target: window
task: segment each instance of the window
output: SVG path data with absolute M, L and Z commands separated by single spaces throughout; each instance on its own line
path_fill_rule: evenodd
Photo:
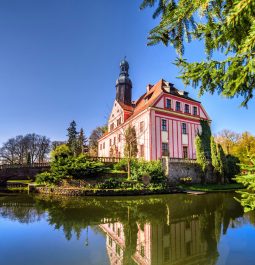
M 144 121 L 141 121 L 140 124 L 140 132 L 141 134 L 144 130 Z
M 109 144 L 111 147 L 112 143 L 112 139 L 109 140 Z
M 186 159 L 188 158 L 188 147 L 187 146 L 183 146 L 183 158 Z
M 187 134 L 187 124 L 186 123 L 182 123 L 182 134 Z
M 121 123 L 121 118 L 117 119 L 117 125 L 118 127 Z
M 103 144 L 103 149 L 105 149 L 105 141 Z
M 170 259 L 170 248 L 169 247 L 165 247 L 164 250 L 164 262 L 168 262 Z
M 143 258 L 145 255 L 145 249 L 143 245 L 141 245 L 140 253 Z
M 163 118 L 161 122 L 162 124 L 162 131 L 167 131 L 167 126 L 165 118 L 164 120 Z
M 121 134 L 119 134 L 118 137 L 118 142 L 121 142 Z
M 114 124 L 113 122 L 110 126 L 110 130 L 111 132 L 114 128 Z
M 162 156 L 168 156 L 169 154 L 168 143 L 162 143 Z
M 114 146 L 116 143 L 116 137 L 114 137 L 113 144 Z
M 121 252 L 121 250 L 120 246 L 116 244 L 115 247 L 115 251 L 118 256 L 120 256 Z
M 181 106 L 180 102 L 177 101 L 176 104 L 176 111 L 181 111 Z
M 198 115 L 197 111 L 197 107 L 195 106 L 193 106 L 193 115 L 196 115 L 194 116 Z
M 189 113 L 190 112 L 189 107 L 189 105 L 187 104 L 185 104 L 185 113 Z
M 109 244 L 112 248 L 112 238 L 109 237 Z
M 166 99 L 166 107 L 167 109 L 171 109 L 171 100 L 170 99 Z
M 120 228 L 118 228 L 117 233 L 118 237 L 120 237 Z
M 144 145 L 140 145 L 140 157 L 144 157 Z
M 100 150 L 102 150 L 102 144 L 100 144 Z

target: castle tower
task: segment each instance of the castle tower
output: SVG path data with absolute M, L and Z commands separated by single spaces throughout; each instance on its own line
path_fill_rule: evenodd
M 129 69 L 129 65 L 125 58 L 120 62 L 120 72 L 119 77 L 116 82 L 116 100 L 119 102 L 121 102 L 127 105 L 131 105 L 132 99 L 132 83 L 130 79 L 129 80 L 129 75 L 128 71 Z

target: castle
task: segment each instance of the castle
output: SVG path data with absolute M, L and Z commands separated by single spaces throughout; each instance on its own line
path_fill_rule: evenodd
M 159 159 L 163 156 L 180 159 L 196 159 L 196 154 L 194 142 L 195 137 L 201 129 L 200 120 L 211 120 L 200 102 L 189 97 L 188 92 L 176 89 L 173 84 L 162 79 L 153 85 L 147 85 L 145 93 L 136 101 L 132 101 L 132 83 L 129 77 L 129 64 L 125 59 L 120 62 L 120 72 L 119 77 L 116 82 L 116 97 L 108 122 L 108 132 L 101 137 L 98 142 L 98 157 L 123 157 L 124 153 L 125 141 L 124 132 L 129 125 L 135 128 L 137 141 L 138 153 L 137 157 L 149 160 L 155 160 Z

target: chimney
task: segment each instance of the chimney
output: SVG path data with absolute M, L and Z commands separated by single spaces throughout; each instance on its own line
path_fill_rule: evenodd
M 148 93 L 153 86 L 154 85 L 148 84 L 146 87 L 146 92 Z

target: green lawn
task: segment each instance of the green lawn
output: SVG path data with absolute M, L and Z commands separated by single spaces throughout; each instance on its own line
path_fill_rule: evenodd
M 203 191 L 224 191 L 235 190 L 242 189 L 245 187 L 241 184 L 237 183 L 233 183 L 229 184 L 206 184 L 204 185 L 200 184 L 196 184 L 187 185 L 185 184 L 177 186 L 186 190 Z
M 8 180 L 7 183 L 16 183 L 27 184 L 32 182 L 32 180 Z

